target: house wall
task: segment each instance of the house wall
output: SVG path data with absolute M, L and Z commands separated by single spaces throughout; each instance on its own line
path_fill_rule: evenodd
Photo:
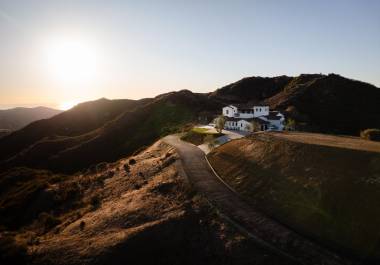
M 272 125 L 276 126 L 278 128 L 276 129 L 282 131 L 284 128 L 284 120 L 268 120 L 271 124 Z
M 240 120 L 238 123 L 239 130 L 244 131 L 252 131 L 252 124 L 244 120 Z
M 253 118 L 254 117 L 254 113 L 239 113 L 239 118 L 248 118 L 246 119 Z
M 264 116 L 265 115 L 269 115 L 269 106 L 255 106 L 253 107 L 254 111 L 254 117 Z
M 223 107 L 222 111 L 222 115 L 225 116 L 230 117 L 234 117 L 236 113 L 237 114 L 238 113 L 237 108 L 233 106 L 225 106 L 227 107 Z
M 239 112 L 236 106 L 230 105 L 223 108 L 222 111 L 223 115 L 229 117 L 233 117 L 237 118 L 248 119 L 256 117 L 262 120 L 266 121 L 270 123 L 270 125 L 261 126 L 265 130 L 271 127 L 271 125 L 276 127 L 276 130 L 284 130 L 285 118 L 283 114 L 279 113 L 280 114 L 276 115 L 282 118 L 278 120 L 268 120 L 267 115 L 269 115 L 269 106 L 253 106 L 253 113 L 249 113 Z M 248 131 L 252 130 L 252 126 L 251 123 L 244 120 L 237 121 L 226 121 L 225 125 L 225 129 L 235 130 Z M 248 112 L 250 110 L 242 110 Z
M 224 128 L 226 129 L 235 130 L 239 130 L 238 122 L 236 121 L 226 121 L 225 126 Z

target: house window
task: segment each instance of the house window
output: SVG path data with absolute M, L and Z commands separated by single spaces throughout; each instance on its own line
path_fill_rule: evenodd
M 243 127 L 243 124 L 241 122 L 241 127 Z
M 228 115 L 229 114 L 229 110 L 226 110 L 226 114 Z

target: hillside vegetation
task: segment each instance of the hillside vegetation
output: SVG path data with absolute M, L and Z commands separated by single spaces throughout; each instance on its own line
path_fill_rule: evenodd
M 21 168 L 0 176 L 0 215 L 0 264 L 5 265 L 29 264 L 33 265 L 60 264 L 64 265 L 149 264 L 245 264 L 262 265 L 277 264 L 284 265 L 289 263 L 258 247 L 220 218 L 206 200 L 193 191 L 188 183 L 177 154 L 171 147 L 161 142 L 157 143 L 132 157 L 126 157 L 113 163 L 101 163 L 81 173 L 70 175 L 59 175 L 46 171 Z
M 188 131 L 184 133 L 184 134 L 181 138 L 181 140 L 189 142 L 195 145 L 200 145 L 204 143 L 206 142 L 204 141 L 209 141 L 211 142 L 217 138 L 222 136 L 225 134 L 214 132 L 210 132 L 209 129 L 205 128 L 193 128 Z
M 23 166 L 51 170 L 55 172 L 70 173 L 84 169 L 93 164 L 105 161 L 114 161 L 149 145 L 164 135 L 180 131 L 188 124 L 207 123 L 219 113 L 224 105 L 234 103 L 269 104 L 271 108 L 283 111 L 287 117 L 296 120 L 297 129 L 359 136 L 361 131 L 370 128 L 380 128 L 380 110 L 377 106 L 380 101 L 380 89 L 372 85 L 331 74 L 326 76 L 313 74 L 294 77 L 281 76 L 272 78 L 256 77 L 248 77 L 219 89 L 211 93 L 193 93 L 187 90 L 162 94 L 152 99 L 132 100 L 110 100 L 104 99 L 80 104 L 74 108 L 48 119 L 37 121 L 20 130 L 0 138 L 0 172 L 15 167 Z
M 378 227 L 380 220 L 380 211 L 379 207 L 380 195 L 380 143 L 372 142 L 351 137 L 342 137 L 317 134 L 297 133 L 259 133 L 249 137 L 232 141 L 216 149 L 207 156 L 214 168 L 224 180 L 253 205 L 279 221 L 289 226 L 299 232 L 313 238 L 326 245 L 344 252 L 350 255 L 355 255 L 367 260 L 380 260 L 380 233 Z
M 268 104 L 271 109 L 275 109 L 283 111 L 287 116 L 296 120 L 299 128 L 309 131 L 352 135 L 359 136 L 361 130 L 369 128 L 380 128 L 380 108 L 377 107 L 380 101 L 380 89 L 370 84 L 350 79 L 334 74 L 325 75 L 319 74 L 303 74 L 297 77 L 292 77 L 282 76 L 270 78 L 254 77 L 245 78 L 239 81 L 219 89 L 209 95 L 210 99 L 216 100 L 226 103 L 245 103 Z
M 193 121 L 197 118 L 197 114 L 209 108 L 205 99 L 202 95 L 193 94 L 189 91 L 181 91 L 167 94 L 158 97 L 145 104 L 141 104 L 130 110 L 126 110 L 121 114 L 98 128 L 79 135 L 69 136 L 52 136 L 43 138 L 28 146 L 14 156 L 10 156 L 0 164 L 1 168 L 5 169 L 22 165 L 28 167 L 49 169 L 55 172 L 71 173 L 97 163 L 107 161 L 114 161 L 126 155 L 131 154 L 137 150 L 151 144 L 162 136 L 178 131 L 188 123 Z M 23 140 L 28 138 L 26 127 L 25 130 L 17 133 L 27 135 L 24 137 L 20 136 L 16 133 L 2 139 L 0 139 L 0 147 L 3 145 L 13 150 L 16 150 L 10 143 L 19 139 Z M 6 152 L 1 153 L 6 156 Z

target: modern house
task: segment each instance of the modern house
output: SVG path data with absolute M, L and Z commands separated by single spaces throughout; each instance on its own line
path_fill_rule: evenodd
M 225 129 L 245 131 L 253 131 L 254 129 L 261 130 L 266 131 L 264 130 L 282 131 L 284 128 L 285 118 L 283 114 L 278 111 L 270 111 L 269 106 L 249 105 L 245 105 L 235 104 L 226 106 L 222 109 L 222 113 L 226 118 Z M 252 128 L 255 126 L 259 128 Z

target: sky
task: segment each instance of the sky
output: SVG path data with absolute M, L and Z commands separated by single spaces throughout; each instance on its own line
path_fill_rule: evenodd
M 62 1 L 48 0 L 0 0 L 0 108 L 42 105 L 61 108 L 66 108 L 78 102 L 100 98 L 126 98 L 135 99 L 155 96 L 169 91 L 187 89 L 197 92 L 209 92 L 247 76 L 270 76 L 287 75 L 294 76 L 304 73 L 336 73 L 347 77 L 364 81 L 380 87 L 380 1 L 373 0 L 351 1 L 313 1 L 291 0 L 287 1 L 189 0 L 114 1 L 66 0 Z

